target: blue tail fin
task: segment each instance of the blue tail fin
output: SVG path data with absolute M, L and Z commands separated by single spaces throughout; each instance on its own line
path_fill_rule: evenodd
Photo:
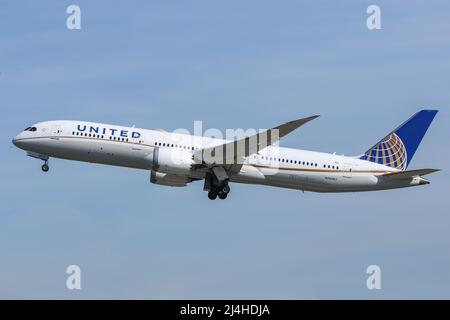
M 406 170 L 427 130 L 438 111 L 436 110 L 421 110 L 415 114 L 409 119 L 364 153 L 360 158 L 361 159 L 381 164 L 402 170 Z

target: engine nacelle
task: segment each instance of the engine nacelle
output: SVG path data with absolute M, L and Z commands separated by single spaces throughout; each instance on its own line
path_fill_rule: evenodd
M 180 187 L 186 186 L 188 182 L 191 182 L 190 178 L 173 174 L 169 174 L 155 171 L 151 171 L 150 181 L 155 184 L 167 186 Z
M 172 175 L 184 175 L 189 176 L 191 169 L 191 167 L 194 163 L 191 153 L 181 150 L 170 148 L 155 148 L 153 152 L 152 169 L 153 171 L 171 174 Z

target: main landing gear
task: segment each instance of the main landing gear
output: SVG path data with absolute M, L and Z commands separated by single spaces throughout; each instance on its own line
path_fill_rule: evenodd
M 222 189 L 215 187 L 210 191 L 208 191 L 208 198 L 211 198 L 209 199 L 214 200 L 218 197 L 219 197 L 219 199 L 223 200 L 227 198 L 228 194 L 230 191 L 230 187 L 227 185 L 225 185 Z
M 228 184 L 226 184 L 221 187 L 215 186 L 208 192 L 208 198 L 212 200 L 214 200 L 218 197 L 223 200 L 227 198 L 227 196 L 230 191 Z
M 217 180 L 215 176 L 211 174 L 207 174 L 207 175 L 205 179 L 205 183 L 204 190 L 208 190 L 208 197 L 209 199 L 214 200 L 218 197 L 223 200 L 227 198 L 228 193 L 230 192 L 230 188 L 227 180 L 220 182 Z
M 46 160 L 44 164 L 43 164 L 41 168 L 43 172 L 48 172 L 49 170 L 48 161 Z

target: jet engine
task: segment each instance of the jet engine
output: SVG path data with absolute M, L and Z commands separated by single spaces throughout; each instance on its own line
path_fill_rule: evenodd
M 153 152 L 152 167 L 152 171 L 170 174 L 171 175 L 180 175 L 189 176 L 191 169 L 191 167 L 194 163 L 193 157 L 191 153 L 181 150 L 170 148 L 155 148 Z

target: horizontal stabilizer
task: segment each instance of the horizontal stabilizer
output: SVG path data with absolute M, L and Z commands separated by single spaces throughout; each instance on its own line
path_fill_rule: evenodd
M 411 170 L 398 172 L 390 173 L 382 175 L 383 177 L 395 179 L 410 179 L 415 177 L 420 176 L 426 175 L 435 172 L 440 171 L 440 169 L 419 169 L 415 170 Z

